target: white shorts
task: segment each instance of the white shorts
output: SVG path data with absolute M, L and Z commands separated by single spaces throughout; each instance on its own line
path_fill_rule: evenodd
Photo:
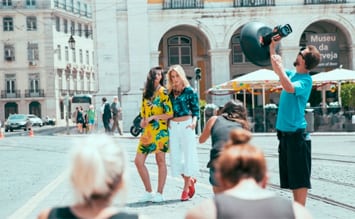
M 169 131 L 170 162 L 172 176 L 180 176 L 182 173 L 186 176 L 190 176 L 197 177 L 199 170 L 197 149 L 197 140 L 195 135 L 195 131 L 190 128 L 191 127 L 185 128 L 192 123 L 192 118 L 185 121 L 179 122 L 170 120 Z

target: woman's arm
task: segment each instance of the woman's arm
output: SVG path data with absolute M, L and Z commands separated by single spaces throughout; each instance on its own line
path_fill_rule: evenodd
M 38 219 L 47 219 L 49 215 L 51 209 L 46 209 L 42 211 L 41 211 L 39 215 L 38 214 Z
M 209 138 L 211 134 L 211 130 L 213 126 L 214 125 L 217 118 L 217 116 L 212 116 L 207 122 L 201 135 L 199 138 L 199 143 L 203 143 Z

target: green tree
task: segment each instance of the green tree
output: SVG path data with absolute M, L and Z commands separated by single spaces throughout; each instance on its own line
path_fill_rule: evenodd
M 355 83 L 348 83 L 346 84 L 342 84 L 341 87 L 341 94 L 342 106 L 344 107 L 348 107 L 349 109 L 354 108 L 355 108 Z

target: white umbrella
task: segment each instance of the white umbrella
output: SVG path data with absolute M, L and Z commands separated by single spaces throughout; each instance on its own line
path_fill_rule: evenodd
M 279 85 L 279 78 L 274 71 L 267 69 L 261 69 L 254 71 L 221 84 L 209 89 L 207 93 L 214 95 L 223 95 L 235 93 L 242 90 L 245 92 L 247 90 L 251 91 L 253 97 L 254 95 L 254 89 L 262 89 L 262 93 L 263 107 L 264 108 L 265 104 L 265 89 L 274 87 Z M 265 122 L 265 110 L 263 108 L 264 126 L 264 130 L 266 125 Z M 254 98 L 252 98 L 252 108 L 254 111 Z M 245 97 L 244 99 L 244 106 L 245 104 Z
M 248 73 L 244 75 L 231 80 L 221 84 L 215 86 L 211 88 L 207 91 L 209 94 L 216 95 L 230 94 L 234 92 L 234 93 L 245 89 L 252 88 L 257 89 L 270 88 L 279 85 L 279 80 L 278 76 L 274 73 L 274 71 L 267 69 L 260 69 L 253 72 Z
M 314 83 L 327 82 L 342 82 L 355 81 L 355 71 L 346 69 L 339 68 L 326 72 L 322 72 L 312 76 L 313 81 Z
M 346 82 L 355 82 L 355 71 L 346 69 L 339 68 L 326 72 L 322 72 L 312 76 L 313 83 L 315 84 L 319 84 L 332 82 L 338 84 L 338 100 L 341 107 L 341 93 L 340 91 L 341 87 L 341 83 Z M 324 86 L 322 91 L 323 101 L 323 107 L 325 107 L 325 90 Z

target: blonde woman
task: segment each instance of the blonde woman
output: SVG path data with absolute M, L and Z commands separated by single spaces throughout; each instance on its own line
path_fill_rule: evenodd
M 191 87 L 186 77 L 184 69 L 179 65 L 172 65 L 168 71 L 167 76 L 167 88 L 169 92 L 169 96 L 173 107 L 174 117 L 170 119 L 169 128 L 170 137 L 169 139 L 172 176 L 182 176 L 184 180 L 184 185 L 181 197 L 181 201 L 186 201 L 193 197 L 195 190 L 194 184 L 197 182 L 195 178 L 198 173 L 197 145 L 195 131 L 196 124 L 199 117 L 199 102 L 197 94 Z
M 88 138 L 81 139 L 80 143 L 72 152 L 70 167 L 70 178 L 72 186 L 76 196 L 76 204 L 70 206 L 58 207 L 44 210 L 39 214 L 38 219 L 44 219 L 85 218 L 102 219 L 111 218 L 109 219 L 130 218 L 146 218 L 137 214 L 121 212 L 120 208 L 112 205 L 113 198 L 119 193 L 125 194 L 126 166 L 126 155 L 120 146 L 119 146 L 108 137 L 104 136 L 92 136 Z M 124 200 L 121 200 L 123 205 Z

